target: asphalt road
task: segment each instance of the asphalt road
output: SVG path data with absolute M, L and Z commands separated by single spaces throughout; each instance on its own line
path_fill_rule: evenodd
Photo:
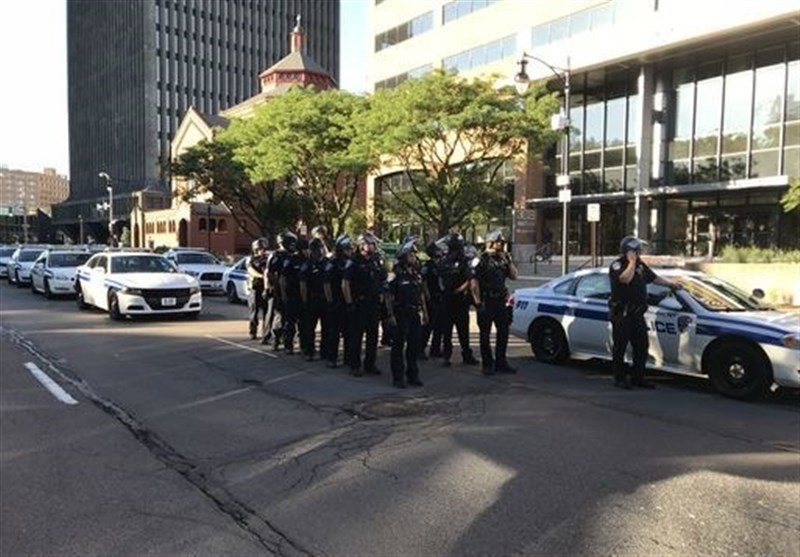
M 379 353 L 383 376 L 358 379 L 295 356 L 276 355 L 246 338 L 245 308 L 210 297 L 199 321 L 172 319 L 116 323 L 100 312 L 79 312 L 71 300 L 50 301 L 2 283 L 0 295 L 0 555 L 305 555 L 309 556 L 570 555 L 800 555 L 800 399 L 796 393 L 776 393 L 756 404 L 731 401 L 714 394 L 702 380 L 656 376 L 657 390 L 626 392 L 614 389 L 603 365 L 575 363 L 559 368 L 534 362 L 525 343 L 513 340 L 510 353 L 520 373 L 487 378 L 458 363 L 446 370 L 432 360 L 422 364 L 423 389 L 397 391 L 389 385 L 387 350 Z M 63 389 L 60 401 L 33 376 L 32 363 Z

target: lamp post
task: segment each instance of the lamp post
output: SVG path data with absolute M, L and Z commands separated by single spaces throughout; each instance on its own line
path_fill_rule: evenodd
M 83 245 L 84 241 L 84 225 L 82 213 L 78 215 L 79 223 L 79 244 Z
M 518 64 L 520 69 L 514 78 L 516 90 L 521 94 L 526 92 L 531 80 L 525 70 L 529 59 L 539 62 L 548 68 L 560 82 L 563 88 L 564 100 L 563 112 L 553 116 L 550 127 L 555 130 L 564 130 L 561 167 L 561 174 L 557 176 L 556 183 L 559 188 L 564 188 L 559 191 L 559 199 L 562 203 L 562 263 L 561 268 L 562 274 L 566 274 L 568 270 L 569 253 L 568 248 L 568 222 L 569 216 L 568 209 L 571 198 L 569 167 L 570 139 L 570 77 L 569 58 L 567 58 L 567 68 L 558 68 L 539 58 L 523 52 Z
M 113 220 L 113 187 L 111 177 L 105 172 L 99 172 L 98 177 L 105 179 L 106 187 L 108 194 L 108 200 L 109 222 L 108 226 L 109 232 L 109 244 L 114 248 Z

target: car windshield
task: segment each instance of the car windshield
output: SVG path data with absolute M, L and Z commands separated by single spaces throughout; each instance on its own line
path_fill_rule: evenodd
M 0 248 L 0 257 L 6 258 L 11 257 L 11 256 L 16 250 L 16 248 Z
M 111 259 L 111 273 L 166 273 L 175 272 L 173 266 L 166 260 L 160 256 L 142 255 L 134 255 L 130 256 L 119 256 Z
M 30 262 L 35 261 L 38 257 L 44 250 L 24 250 L 19 253 L 18 261 L 23 262 Z
M 734 286 L 718 278 L 707 276 L 691 276 L 674 277 L 673 279 L 680 283 L 686 291 L 704 307 L 710 311 L 725 312 L 769 310 L 769 306 L 763 304 L 757 299 Z
M 85 263 L 92 254 L 91 253 L 77 252 L 75 253 L 59 253 L 51 254 L 49 262 L 50 267 L 76 267 Z
M 218 265 L 219 263 L 217 259 L 212 254 L 206 253 L 185 253 L 177 255 L 176 260 L 178 264 L 201 264 Z

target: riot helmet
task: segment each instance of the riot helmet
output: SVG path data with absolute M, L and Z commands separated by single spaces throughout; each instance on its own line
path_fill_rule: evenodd
M 415 255 L 417 251 L 415 240 L 411 239 L 402 244 L 398 250 L 396 256 L 399 261 L 405 262 L 409 262 L 411 259 L 410 255 Z
M 293 252 L 297 250 L 297 246 L 298 240 L 297 236 L 293 232 L 288 231 L 280 235 L 280 240 L 281 246 L 289 252 Z
M 350 238 L 347 234 L 343 234 L 336 238 L 335 245 L 335 249 L 338 255 L 347 250 L 351 250 L 353 246 Z
M 328 234 L 327 227 L 323 225 L 318 225 L 314 227 L 313 227 L 311 231 L 311 233 L 312 237 L 316 238 L 320 236 L 327 237 Z
M 626 255 L 628 251 L 633 251 L 637 253 L 637 256 L 641 251 L 642 243 L 639 239 L 634 236 L 625 236 L 620 243 L 620 251 L 621 255 Z
M 500 229 L 496 229 L 489 232 L 486 236 L 486 244 L 495 243 L 505 243 L 505 239 L 503 234 Z
M 426 247 L 425 251 L 428 256 L 432 259 L 442 256 L 443 250 L 437 242 L 430 242 Z
M 268 247 L 268 243 L 266 239 L 262 237 L 253 241 L 251 245 L 251 250 L 254 255 L 259 251 L 265 251 Z
M 464 239 L 462 235 L 457 233 L 453 233 L 448 236 L 446 241 L 449 251 L 455 253 L 462 252 L 464 248 L 465 243 Z
M 321 257 L 325 253 L 325 248 L 324 244 L 322 240 L 318 238 L 312 238 L 309 243 L 309 247 L 312 257 L 317 258 Z

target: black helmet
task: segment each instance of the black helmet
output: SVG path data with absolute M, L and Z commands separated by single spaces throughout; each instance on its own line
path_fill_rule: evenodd
M 486 236 L 486 243 L 506 242 L 504 236 L 501 230 L 497 229 L 490 231 Z
M 301 251 L 309 249 L 309 243 L 308 239 L 304 236 L 300 236 L 297 240 L 297 251 Z
M 465 244 L 463 236 L 457 233 L 451 233 L 447 238 L 446 242 L 449 250 L 454 252 L 458 252 L 463 250 Z
M 335 242 L 335 248 L 337 252 L 341 252 L 347 249 L 352 249 L 352 242 L 349 236 L 345 234 L 338 236 Z
M 416 244 L 414 238 L 402 244 L 398 250 L 396 256 L 400 260 L 406 261 L 408 254 L 417 254 L 417 249 Z
M 371 244 L 377 246 L 377 239 L 374 235 L 369 232 L 361 233 L 357 238 L 356 242 L 359 247 L 363 246 L 367 244 Z
M 288 251 L 295 251 L 297 248 L 298 237 L 293 233 L 288 231 L 280 235 L 280 245 Z
M 313 227 L 311 231 L 312 236 L 316 236 L 319 234 L 321 234 L 325 236 L 328 234 L 327 227 L 323 225 L 318 225 L 314 227 Z
M 441 256 L 443 251 L 441 247 L 435 242 L 430 242 L 426 247 L 426 254 L 431 258 L 437 257 Z
M 269 247 L 266 238 L 261 237 L 253 241 L 251 245 L 251 249 L 252 253 L 254 253 L 259 250 L 265 250 Z
M 317 253 L 322 254 L 325 248 L 322 240 L 318 238 L 312 238 L 308 244 L 309 248 L 312 253 L 317 254 Z
M 620 252 L 623 256 L 629 251 L 634 251 L 638 253 L 641 251 L 642 242 L 634 236 L 625 236 L 620 243 Z

